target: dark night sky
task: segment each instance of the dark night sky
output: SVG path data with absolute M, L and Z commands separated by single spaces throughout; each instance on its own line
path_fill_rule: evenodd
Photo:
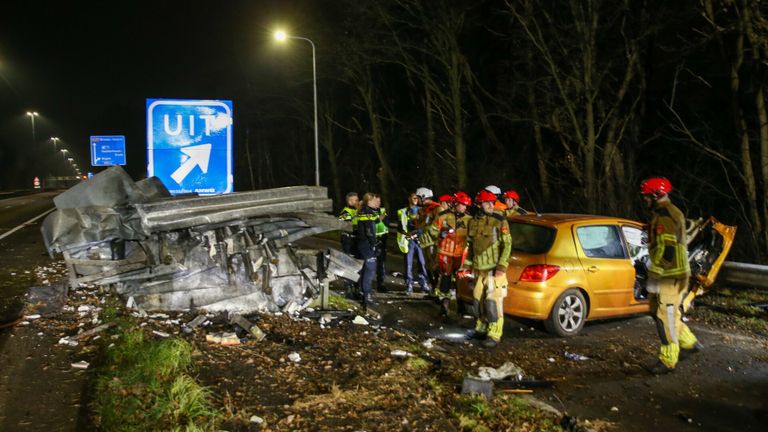
M 236 135 L 238 124 L 238 100 L 244 96 L 248 80 L 254 90 L 276 91 L 272 77 L 280 73 L 279 67 L 296 59 L 286 59 L 285 50 L 274 48 L 271 33 L 278 24 L 308 32 L 313 21 L 298 2 L 250 0 L 204 1 L 123 1 L 95 2 L 27 1 L 4 2 L 0 16 L 0 167 L 6 174 L 5 185 L 0 181 L 0 189 L 14 187 L 7 173 L 11 171 L 19 172 L 28 184 L 31 159 L 46 161 L 47 167 L 60 174 L 64 169 L 63 162 L 51 166 L 52 144 L 46 139 L 58 135 L 73 152 L 80 167 L 89 167 L 88 139 L 90 135 L 107 134 L 126 135 L 128 150 L 128 170 L 135 179 L 145 174 L 145 98 L 233 99 Z M 33 109 L 42 115 L 37 121 L 37 146 L 31 149 L 31 124 L 25 113 Z

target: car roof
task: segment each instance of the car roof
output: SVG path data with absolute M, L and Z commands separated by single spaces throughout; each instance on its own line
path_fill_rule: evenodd
M 566 223 L 583 222 L 608 223 L 627 223 L 641 225 L 643 223 L 628 219 L 609 216 L 578 214 L 556 213 L 544 213 L 540 214 L 532 213 L 525 215 L 514 216 L 512 220 L 523 222 L 527 222 L 551 225 L 557 225 Z

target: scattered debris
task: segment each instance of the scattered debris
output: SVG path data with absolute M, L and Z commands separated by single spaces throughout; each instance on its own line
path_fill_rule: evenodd
M 329 282 L 340 277 L 357 281 L 360 262 L 333 249 L 319 250 L 297 248 L 292 243 L 304 237 L 345 227 L 345 223 L 330 215 L 332 204 L 325 187 L 299 186 L 199 197 L 195 196 L 173 197 L 156 177 L 134 182 L 121 167 L 114 166 L 53 198 L 57 209 L 45 218 L 42 229 L 45 244 L 50 254 L 63 253 L 69 275 L 69 287 L 90 283 L 101 286 L 114 285 L 128 307 L 152 311 L 167 310 L 205 309 L 209 311 L 266 312 L 282 311 L 292 314 L 304 308 L 327 287 Z M 79 312 L 88 312 L 83 305 Z
M 392 357 L 400 359 L 404 359 L 408 357 L 413 357 L 414 355 L 406 351 L 402 350 L 392 350 L 390 354 Z
M 301 360 L 301 355 L 296 352 L 292 352 L 292 353 L 288 355 L 288 359 L 293 362 L 295 363 L 299 363 Z
M 502 366 L 495 368 L 484 366 L 479 367 L 476 378 L 487 381 L 490 380 L 501 380 L 512 377 L 520 381 L 524 375 L 523 369 L 511 362 L 505 362 Z
M 471 377 L 467 377 L 463 380 L 461 392 L 463 394 L 476 394 L 484 396 L 486 400 L 490 401 L 492 398 L 494 387 L 493 381 L 480 379 Z
M 110 322 L 98 326 L 89 330 L 83 332 L 74 337 L 78 340 L 83 340 L 87 338 L 103 331 L 116 325 L 114 322 Z
M 37 314 L 32 314 L 34 315 L 27 315 L 23 317 L 24 319 L 25 320 L 30 321 L 35 320 L 41 318 L 41 315 Z
M 431 349 L 435 346 L 434 345 L 435 338 L 429 338 L 423 342 L 422 345 L 423 346 L 427 349 Z
M 619 410 L 619 408 L 615 406 L 611 407 L 610 411 L 614 412 L 618 412 Z
M 261 417 L 254 415 L 250 417 L 250 422 L 256 424 L 262 424 L 264 423 L 264 419 L 261 418 Z
M 153 330 L 152 333 L 157 336 L 162 338 L 166 338 L 170 337 L 170 334 L 168 333 L 156 330 Z
M 79 369 L 86 369 L 88 368 L 90 364 L 88 362 L 84 361 L 78 361 L 80 362 L 72 363 L 71 366 L 72 368 Z
M 567 351 L 564 352 L 564 357 L 569 360 L 580 361 L 589 360 L 589 357 L 584 356 L 576 353 L 572 353 Z
M 352 324 L 363 325 L 369 325 L 369 323 L 366 319 L 359 315 L 357 315 L 352 322 L 354 323 Z
M 256 341 L 259 342 L 263 340 L 266 336 L 264 332 L 256 325 L 247 320 L 237 313 L 230 314 L 229 320 L 230 324 L 239 326 L 253 336 Z
M 63 337 L 59 339 L 58 344 L 61 345 L 65 345 L 73 347 L 78 346 L 79 344 L 76 337 L 74 339 L 67 336 L 68 337 Z
M 206 335 L 206 341 L 212 343 L 218 344 L 224 346 L 232 346 L 241 344 L 240 340 L 234 332 L 220 332 L 218 333 L 210 334 Z

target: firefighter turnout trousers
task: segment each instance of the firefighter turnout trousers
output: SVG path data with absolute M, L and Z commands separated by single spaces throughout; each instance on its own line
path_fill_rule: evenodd
M 499 277 L 494 276 L 494 269 L 475 272 L 476 281 L 473 293 L 473 312 L 476 318 L 476 322 L 475 331 L 481 333 L 487 333 L 487 336 L 497 342 L 501 339 L 504 319 L 503 308 L 503 301 L 507 294 L 507 288 L 508 282 L 506 273 Z
M 651 282 L 658 283 L 658 294 L 650 294 L 651 310 L 656 323 L 661 343 L 659 359 L 670 369 L 675 368 L 679 358 L 680 349 L 692 349 L 698 340 L 686 324 L 682 322 L 681 303 L 688 284 L 688 277 L 683 278 L 661 278 Z

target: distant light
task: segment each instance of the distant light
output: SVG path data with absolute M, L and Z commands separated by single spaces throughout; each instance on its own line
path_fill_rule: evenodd
M 31 117 L 38 116 L 39 114 L 37 112 L 33 111 L 32 112 L 28 111 L 26 114 Z
M 280 30 L 279 30 L 274 33 L 274 37 L 276 40 L 281 42 L 286 40 L 287 39 L 287 35 L 284 31 Z

